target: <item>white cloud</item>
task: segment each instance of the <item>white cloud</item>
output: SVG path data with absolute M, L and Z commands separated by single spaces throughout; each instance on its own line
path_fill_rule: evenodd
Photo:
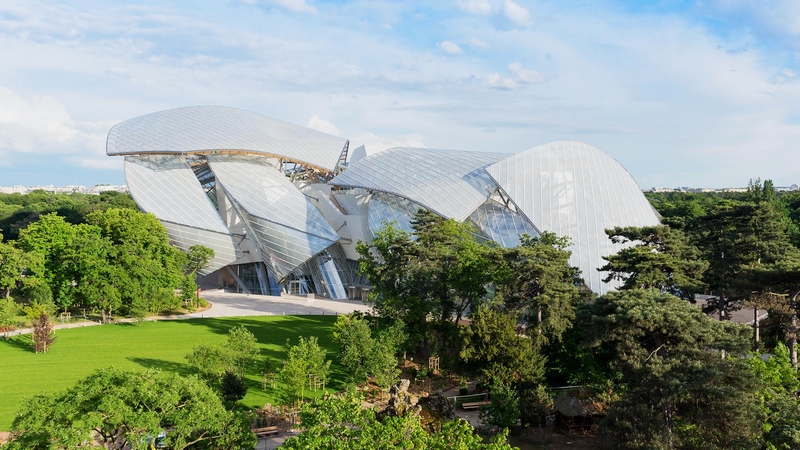
M 533 25 L 529 12 L 526 8 L 511 0 L 504 0 L 503 7 L 503 12 L 510 21 L 520 26 L 529 27 Z
M 378 136 L 370 132 L 362 131 L 358 131 L 350 134 L 350 148 L 354 149 L 362 145 L 365 146 L 367 156 L 371 155 L 389 148 L 400 147 L 406 147 L 427 148 L 423 142 L 423 138 L 420 134 L 403 135 L 392 137 L 384 137 Z
M 491 46 L 490 44 L 482 40 L 475 37 L 473 37 L 469 40 L 468 44 L 473 47 L 477 48 L 486 49 L 490 48 Z
M 454 42 L 446 40 L 436 45 L 444 51 L 449 54 L 459 54 L 464 53 L 462 49 L 459 45 Z
M 7 148 L 14 151 L 27 152 L 37 149 L 38 144 L 63 144 L 75 138 L 79 134 L 64 104 L 51 96 L 35 96 L 30 100 L 25 99 L 16 92 L 4 87 L 0 86 L 0 140 L 4 141 Z
M 63 157 L 66 162 L 84 167 L 121 169 L 121 157 L 114 161 L 105 154 L 105 137 L 114 121 L 90 122 L 81 122 L 73 120 L 66 107 L 62 102 L 51 96 L 34 95 L 30 101 L 11 89 L 0 86 L 0 149 L 6 157 L 12 154 L 39 155 L 49 154 L 58 157 Z
M 243 3 L 250 5 L 271 5 L 281 7 L 292 12 L 303 13 L 310 13 L 315 14 L 318 10 L 313 6 L 308 4 L 303 0 L 242 0 Z
M 340 131 L 331 123 L 323 119 L 319 119 L 318 115 L 312 115 L 306 123 L 306 127 L 325 133 L 330 134 L 336 136 L 341 136 Z
M 491 3 L 487 0 L 460 0 L 457 4 L 458 8 L 466 12 L 474 14 L 483 15 L 487 15 L 491 14 L 493 9 Z
M 490 73 L 485 79 L 487 85 L 491 88 L 507 90 L 513 90 L 518 87 L 516 82 L 512 78 L 508 77 L 503 77 L 496 73 Z
M 509 68 L 514 78 L 517 82 L 524 83 L 540 83 L 545 81 L 543 75 L 537 71 L 533 70 L 526 69 L 519 63 L 509 63 Z

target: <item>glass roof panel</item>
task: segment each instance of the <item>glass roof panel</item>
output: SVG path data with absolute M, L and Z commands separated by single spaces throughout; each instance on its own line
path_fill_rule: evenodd
M 191 245 L 200 244 L 208 246 L 215 251 L 215 257 L 210 267 L 218 268 L 235 261 L 237 247 L 228 229 L 203 190 L 192 169 L 183 156 L 163 155 L 125 157 L 125 176 L 128 187 L 135 201 L 143 211 L 153 213 L 167 228 L 171 240 L 186 252 Z
M 509 156 L 501 153 L 489 153 L 400 147 L 385 150 L 355 163 L 332 180 L 330 184 L 343 187 L 361 188 L 390 193 L 410 199 L 443 216 L 462 221 L 496 189 L 496 185 L 482 168 Z
M 125 155 L 155 153 L 187 153 L 204 151 L 227 150 L 249 151 L 281 156 L 332 171 L 334 170 L 345 143 L 345 139 L 274 119 L 242 109 L 219 106 L 194 106 L 161 111 L 130 119 L 112 127 L 107 138 L 106 153 L 110 155 Z
M 601 281 L 606 275 L 596 270 L 604 264 L 602 257 L 613 254 L 625 247 L 621 244 L 613 244 L 603 230 L 617 226 L 649 226 L 659 224 L 659 220 L 634 179 L 617 161 L 601 151 L 587 144 L 573 141 L 558 141 L 535 147 L 506 158 L 485 169 L 538 229 L 569 237 L 573 243 L 570 263 L 579 268 L 588 287 L 601 295 L 616 286 L 606 284 Z

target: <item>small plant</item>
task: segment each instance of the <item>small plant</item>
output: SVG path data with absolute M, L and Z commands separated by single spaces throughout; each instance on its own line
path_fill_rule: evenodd
M 421 366 L 417 372 L 416 377 L 421 379 L 430 377 L 431 374 L 429 369 L 428 368 L 423 366 L 422 368 Z

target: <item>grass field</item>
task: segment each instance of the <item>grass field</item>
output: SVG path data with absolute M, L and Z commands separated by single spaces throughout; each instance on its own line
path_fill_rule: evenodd
M 113 366 L 126 370 L 140 370 L 152 368 L 184 374 L 191 373 L 184 356 L 196 345 L 201 343 L 214 344 L 224 342 L 229 328 L 242 324 L 255 335 L 261 347 L 262 356 L 272 358 L 274 367 L 280 367 L 285 355 L 285 344 L 287 337 L 296 345 L 299 336 L 317 336 L 322 347 L 328 350 L 329 359 L 333 360 L 331 380 L 328 387 L 337 390 L 342 388 L 343 373 L 335 358 L 338 349 L 330 335 L 336 316 L 262 316 L 248 317 L 148 322 L 138 326 L 127 324 L 105 325 L 56 331 L 57 341 L 46 354 L 34 354 L 30 348 L 30 335 L 14 336 L 7 342 L 0 340 L 0 431 L 8 431 L 14 416 L 23 399 L 40 392 L 51 393 L 74 385 L 76 381 L 101 368 Z M 268 385 L 266 393 L 262 389 L 259 369 L 254 368 L 247 377 L 248 393 L 241 403 L 249 407 L 261 407 L 267 402 L 277 404 L 278 392 Z

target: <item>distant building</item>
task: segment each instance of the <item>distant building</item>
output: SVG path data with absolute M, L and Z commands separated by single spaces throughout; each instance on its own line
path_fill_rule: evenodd
M 603 230 L 617 226 L 643 226 L 659 224 L 659 217 L 628 172 L 610 156 L 585 143 L 569 141 L 552 142 L 512 154 L 414 148 L 392 148 L 371 155 L 359 147 L 348 165 L 349 141 L 240 109 L 211 106 L 172 109 L 134 118 L 114 126 L 108 134 L 106 154 L 125 157 L 125 179 L 135 201 L 144 211 L 153 213 L 164 224 L 173 243 L 184 250 L 198 243 L 213 248 L 216 256 L 207 270 L 222 286 L 234 286 L 238 291 L 266 294 L 311 293 L 334 298 L 359 297 L 362 280 L 357 275 L 357 241 L 370 242 L 380 226 L 389 222 L 409 231 L 412 217 L 420 208 L 472 225 L 477 234 L 505 246 L 517 246 L 520 234 L 538 235 L 543 229 L 570 238 L 573 244 L 571 263 L 582 270 L 586 286 L 600 294 L 615 286 L 604 283 L 598 269 L 604 262 L 602 258 L 624 247 L 609 240 Z
M 127 186 L 101 185 L 96 185 L 91 188 L 87 188 L 83 186 L 24 186 L 17 185 L 13 186 L 0 187 L 0 193 L 10 194 L 14 193 L 27 194 L 37 190 L 41 190 L 49 193 L 60 194 L 66 194 L 79 193 L 99 195 L 102 192 L 108 191 L 127 192 Z

